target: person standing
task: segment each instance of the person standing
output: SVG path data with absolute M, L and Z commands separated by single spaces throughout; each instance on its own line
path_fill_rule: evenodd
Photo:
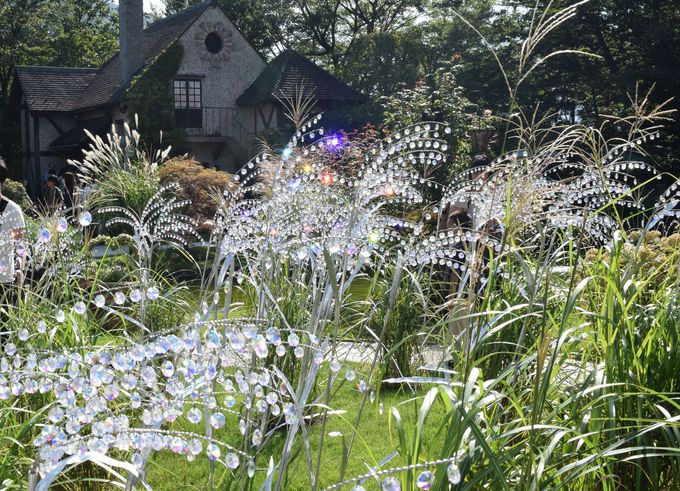
M 47 179 L 47 189 L 45 195 L 45 203 L 47 210 L 50 214 L 53 214 L 63 206 L 64 199 L 63 198 L 63 194 L 61 190 L 58 186 L 58 177 L 55 175 L 50 175 Z
M 24 216 L 20 206 L 2 194 L 2 189 L 8 176 L 8 171 L 4 161 L 0 157 L 0 308 L 3 312 L 0 316 L 0 331 L 4 331 L 4 324 L 7 318 L 6 308 L 14 304 L 16 293 L 16 287 L 21 285 L 23 278 L 23 257 L 16 254 L 16 243 L 21 239 L 25 225 Z
M 79 204 L 79 193 L 78 182 L 76 174 L 71 172 L 67 172 L 63 174 L 64 191 L 63 195 L 64 201 L 64 207 L 69 216 L 75 217 L 79 214 L 77 208 Z

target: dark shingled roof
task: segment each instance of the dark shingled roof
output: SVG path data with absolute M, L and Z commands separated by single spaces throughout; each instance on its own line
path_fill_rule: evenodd
M 277 98 L 294 98 L 299 87 L 303 84 L 306 91 L 310 91 L 316 100 L 321 101 L 365 102 L 367 97 L 336 78 L 326 71 L 295 51 L 286 50 L 274 59 L 263 72 L 238 100 L 239 104 L 254 104 L 276 100 Z
M 66 112 L 73 109 L 86 88 L 96 75 L 98 69 L 90 68 L 40 67 L 32 66 L 17 66 L 15 71 L 26 99 L 29 110 L 34 111 Z
M 141 71 L 149 67 L 162 52 L 178 39 L 213 2 L 208 1 L 186 9 L 176 14 L 153 23 L 143 32 L 144 65 Z M 122 98 L 129 82 L 125 86 L 121 86 L 120 65 L 120 58 L 117 54 L 101 67 L 78 103 L 75 109 L 85 109 L 117 102 Z

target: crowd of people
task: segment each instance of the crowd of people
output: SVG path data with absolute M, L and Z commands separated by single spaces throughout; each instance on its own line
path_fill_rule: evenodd
M 51 214 L 62 209 L 66 210 L 67 214 L 73 215 L 77 209 L 80 193 L 78 178 L 75 171 L 66 167 L 59 176 L 54 169 L 49 169 L 47 176 L 43 184 L 41 204 L 46 211 Z

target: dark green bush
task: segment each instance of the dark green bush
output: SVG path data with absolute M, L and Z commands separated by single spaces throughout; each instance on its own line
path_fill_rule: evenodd
M 8 178 L 2 186 L 2 194 L 11 200 L 15 202 L 25 211 L 31 208 L 32 204 L 29 198 L 25 188 L 22 183 Z

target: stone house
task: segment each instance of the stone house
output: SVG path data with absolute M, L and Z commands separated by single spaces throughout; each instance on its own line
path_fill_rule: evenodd
M 214 0 L 205 2 L 143 27 L 142 0 L 120 0 L 120 52 L 98 69 L 86 68 L 17 66 L 11 98 L 20 120 L 24 176 L 33 195 L 38 193 L 49 169 L 61 170 L 70 158 L 80 158 L 88 142 L 86 132 L 103 135 L 113 126 L 131 121 L 134 112 L 142 119 L 161 125 L 164 117 L 182 140 L 177 152 L 187 153 L 195 159 L 234 172 L 252 155 L 258 135 L 283 127 L 285 119 L 280 99 L 292 97 L 300 86 L 313 93 L 318 105 L 325 108 L 356 104 L 366 101 L 364 96 L 294 51 L 285 51 L 269 63 L 260 56 Z

